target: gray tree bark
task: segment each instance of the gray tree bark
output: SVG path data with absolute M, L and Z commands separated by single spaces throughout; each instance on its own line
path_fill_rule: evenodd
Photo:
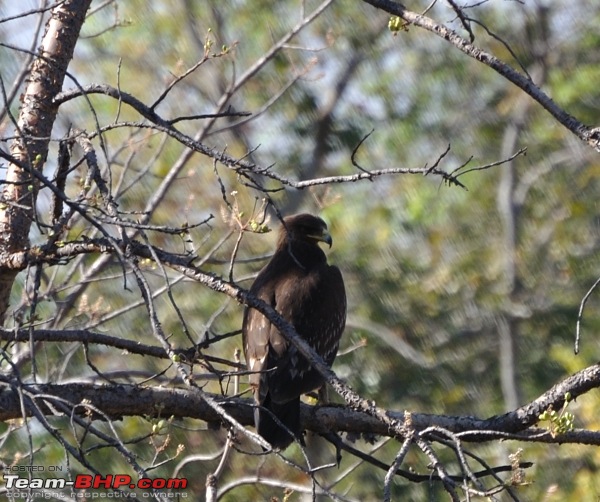
M 58 108 L 53 99 L 61 91 L 69 63 L 73 56 L 75 46 L 91 0 L 68 0 L 59 4 L 51 12 L 38 54 L 33 61 L 21 100 L 21 105 L 16 125 L 15 138 L 10 147 L 11 161 L 8 166 L 6 178 L 0 197 L 0 255 L 5 255 L 26 249 L 29 245 L 29 232 L 34 216 L 36 197 L 39 183 L 33 175 L 33 170 L 41 171 L 47 157 L 49 143 Z M 18 271 L 0 268 L 0 320 L 3 320 L 9 304 L 10 293 Z

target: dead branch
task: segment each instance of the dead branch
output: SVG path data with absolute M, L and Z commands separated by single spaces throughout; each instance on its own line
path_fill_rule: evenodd
M 487 52 L 474 45 L 443 24 L 425 16 L 409 10 L 401 3 L 391 0 L 363 0 L 367 3 L 392 15 L 397 16 L 407 23 L 421 28 L 432 33 L 446 41 L 468 56 L 489 67 L 522 90 L 536 101 L 562 125 L 584 142 L 600 152 L 599 140 L 600 136 L 597 129 L 585 125 L 560 107 L 543 91 L 532 81 L 504 62 Z

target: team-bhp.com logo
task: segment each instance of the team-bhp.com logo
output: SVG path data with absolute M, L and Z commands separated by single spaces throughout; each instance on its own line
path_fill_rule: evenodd
M 18 497 L 20 493 L 35 491 L 41 493 L 46 490 L 60 490 L 64 489 L 81 490 L 87 493 L 98 490 L 111 490 L 118 491 L 129 489 L 145 490 L 141 496 L 145 498 L 163 498 L 165 494 L 157 493 L 156 490 L 178 491 L 179 497 L 188 498 L 184 491 L 187 487 L 187 478 L 142 478 L 135 480 L 130 476 L 122 474 L 114 475 L 96 475 L 80 474 L 76 476 L 74 480 L 68 480 L 61 478 L 51 478 L 23 477 L 6 471 L 3 476 L 6 491 L 14 497 Z M 120 492 L 128 497 L 135 498 L 140 497 L 134 492 Z M 95 493 L 96 498 L 102 498 L 101 493 Z

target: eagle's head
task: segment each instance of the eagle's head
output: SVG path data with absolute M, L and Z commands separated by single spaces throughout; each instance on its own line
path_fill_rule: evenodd
M 319 241 L 328 244 L 330 248 L 333 242 L 331 236 L 328 231 L 327 224 L 320 218 L 307 213 L 301 213 L 284 218 L 279 238 L 279 244 L 285 243 L 287 239 L 305 241 L 316 245 Z

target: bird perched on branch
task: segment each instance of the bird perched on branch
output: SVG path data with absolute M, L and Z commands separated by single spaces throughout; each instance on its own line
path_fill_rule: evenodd
M 346 319 L 346 297 L 343 279 L 338 268 L 327 263 L 326 255 L 319 246 L 320 241 L 332 246 L 332 240 L 324 220 L 309 214 L 299 214 L 284 218 L 275 253 L 268 264 L 261 270 L 249 292 L 269 304 L 285 319 L 294 326 L 296 332 L 331 366 L 335 358 Z M 300 419 L 300 396 L 323 386 L 324 379 L 264 315 L 252 308 L 246 308 L 243 321 L 243 344 L 248 369 L 253 372 L 249 377 L 256 404 L 255 422 L 258 433 L 275 448 L 285 449 L 294 439 L 301 440 Z

